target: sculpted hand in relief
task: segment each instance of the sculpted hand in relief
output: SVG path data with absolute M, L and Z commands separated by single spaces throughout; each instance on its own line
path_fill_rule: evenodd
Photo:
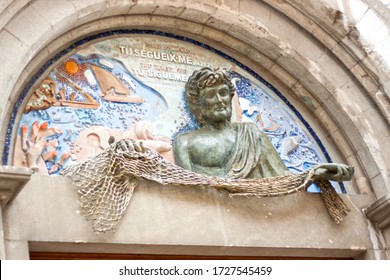
M 122 139 L 124 140 L 120 140 L 117 144 L 117 151 L 127 152 L 131 152 L 135 151 L 140 153 L 144 153 L 147 149 L 142 141 L 139 141 L 127 139 Z

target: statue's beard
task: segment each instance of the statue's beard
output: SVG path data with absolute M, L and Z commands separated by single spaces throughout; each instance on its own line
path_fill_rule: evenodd
M 212 108 L 212 112 L 211 110 L 204 112 L 203 117 L 204 122 L 208 124 L 218 123 L 227 121 L 230 122 L 232 115 L 232 110 L 230 106 L 226 106 L 224 105 L 216 108 Z

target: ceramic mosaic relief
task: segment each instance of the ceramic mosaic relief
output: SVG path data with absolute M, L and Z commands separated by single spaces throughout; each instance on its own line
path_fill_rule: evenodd
M 287 167 L 294 173 L 301 171 L 321 162 L 326 162 L 326 154 L 320 149 L 310 128 L 305 126 L 292 109 L 287 106 L 284 101 L 273 92 L 273 88 L 255 77 L 235 61 L 195 44 L 161 36 L 137 34 L 107 39 L 83 48 L 77 52 L 57 62 L 55 67 L 39 86 L 32 89 L 18 127 L 13 160 L 15 166 L 29 166 L 38 169 L 38 173 L 56 175 L 65 166 L 71 165 L 99 153 L 109 146 L 109 139 L 113 137 L 117 140 L 127 137 L 144 141 L 145 145 L 160 152 L 164 157 L 174 163 L 172 142 L 176 134 L 198 127 L 183 102 L 183 91 L 185 83 L 193 71 L 204 66 L 228 68 L 237 91 L 233 103 L 234 112 L 232 121 L 245 122 L 253 122 L 268 135 Z

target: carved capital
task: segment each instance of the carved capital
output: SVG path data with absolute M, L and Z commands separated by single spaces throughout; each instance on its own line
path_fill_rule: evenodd
M 33 173 L 31 169 L 22 167 L 4 166 L 0 166 L 0 200 L 1 208 L 5 208 L 6 204 L 16 197 L 17 195 L 27 183 L 29 181 L 32 174 Z
M 379 229 L 383 229 L 387 228 L 390 224 L 390 194 L 386 195 L 375 202 L 364 211 L 366 215 L 372 222 L 376 224 Z

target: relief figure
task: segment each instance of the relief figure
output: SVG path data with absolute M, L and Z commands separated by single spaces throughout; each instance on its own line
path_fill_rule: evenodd
M 228 73 L 222 69 L 203 68 L 195 72 L 188 80 L 185 89 L 185 99 L 190 110 L 201 128 L 177 135 L 173 146 L 176 165 L 167 160 L 147 146 L 150 133 L 144 133 L 143 140 L 127 138 L 114 142 L 103 152 L 84 162 L 70 166 L 64 169 L 61 174 L 70 177 L 79 190 L 82 207 L 91 221 L 95 232 L 104 232 L 113 230 L 127 207 L 140 178 L 156 182 L 162 185 L 195 186 L 207 186 L 226 191 L 232 195 L 238 195 L 262 197 L 287 195 L 305 189 L 315 182 L 321 191 L 321 197 L 330 215 L 336 223 L 341 222 L 349 209 L 327 180 L 338 181 L 350 180 L 353 174 L 353 168 L 343 164 L 329 163 L 321 164 L 297 174 L 292 174 L 283 163 L 281 158 L 266 135 L 252 123 L 232 123 L 232 101 L 235 90 Z M 284 150 L 287 155 L 294 145 Z
M 201 70 L 195 71 L 188 81 L 185 87 L 185 97 L 188 107 L 198 123 L 200 128 L 190 132 L 181 134 L 176 137 L 174 144 L 174 152 L 176 164 L 188 170 L 205 175 L 229 178 L 262 178 L 286 175 L 290 173 L 283 163 L 281 158 L 266 135 L 252 123 L 231 123 L 232 109 L 232 100 L 235 90 L 228 73 L 222 69 L 201 68 Z M 335 181 L 350 180 L 354 169 L 343 164 L 328 163 L 316 166 L 315 174 L 318 178 Z

